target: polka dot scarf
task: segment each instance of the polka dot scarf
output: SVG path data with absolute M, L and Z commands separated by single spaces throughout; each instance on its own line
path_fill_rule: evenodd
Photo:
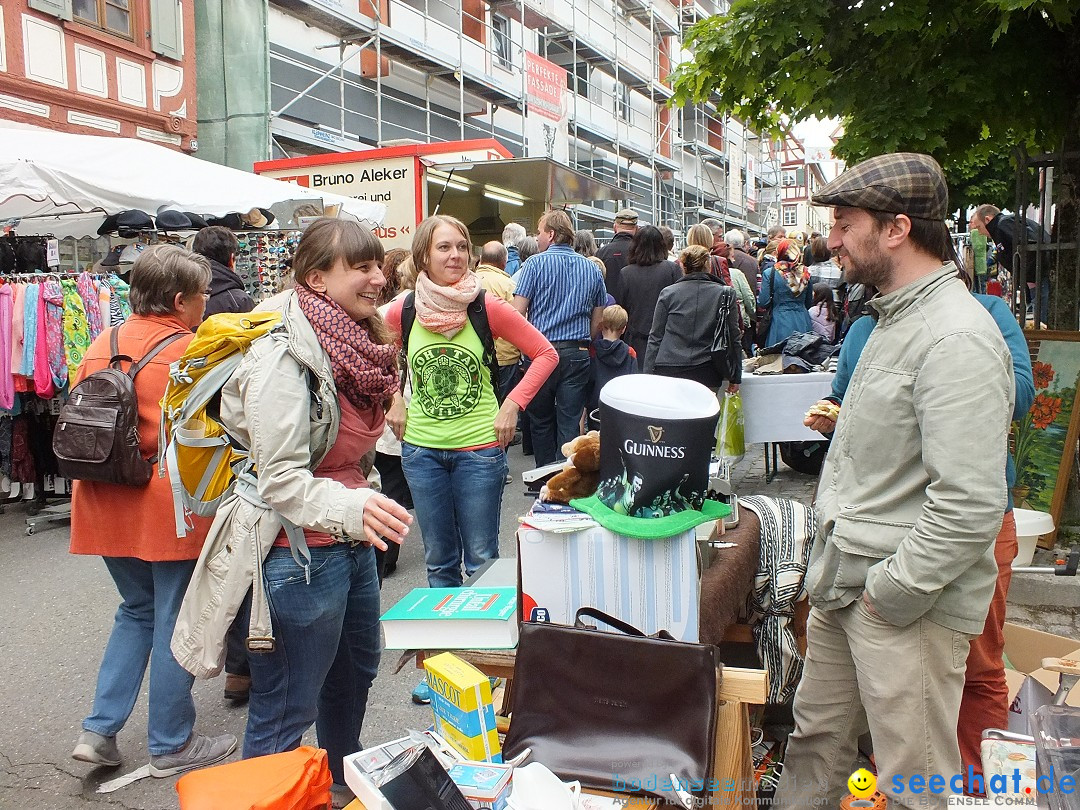
M 372 340 L 367 324 L 354 321 L 337 302 L 298 284 L 295 289 L 299 306 L 313 328 L 320 344 L 329 356 L 334 380 L 339 392 L 359 409 L 364 410 L 380 405 L 398 389 L 397 348 L 393 344 L 379 345 Z

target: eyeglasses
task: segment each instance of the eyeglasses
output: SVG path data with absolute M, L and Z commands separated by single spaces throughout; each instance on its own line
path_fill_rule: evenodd
M 212 295 L 213 290 L 208 288 L 203 291 L 202 290 L 202 294 L 205 298 L 209 299 Z

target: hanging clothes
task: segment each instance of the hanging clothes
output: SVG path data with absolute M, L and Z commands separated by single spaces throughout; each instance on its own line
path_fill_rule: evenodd
M 21 375 L 21 370 L 24 347 L 25 294 L 27 285 L 19 283 L 13 285 L 12 343 L 10 357 L 13 385 L 16 392 L 26 391 L 30 390 L 27 379 Z
M 27 285 L 24 300 L 24 343 L 22 359 L 18 373 L 28 378 L 32 379 L 34 375 L 34 357 L 36 346 L 36 339 L 38 300 L 40 292 L 40 285 L 35 283 Z
M 110 325 L 118 326 L 132 316 L 129 301 L 129 285 L 114 273 L 108 276 L 105 282 L 111 289 L 110 306 Z
M 43 327 L 46 321 L 46 303 L 43 295 L 39 295 L 37 300 L 38 304 L 37 318 L 38 326 L 36 333 L 33 373 L 35 393 L 41 398 L 49 399 L 55 396 L 57 388 L 54 384 L 49 366 L 46 338 L 46 331 Z
M 63 293 L 63 328 L 64 346 L 67 356 L 70 384 L 74 385 L 76 371 L 84 356 L 91 342 L 84 308 L 75 281 L 66 279 L 61 282 Z
M 85 271 L 79 274 L 76 281 L 76 289 L 82 301 L 91 343 L 103 330 L 103 326 L 98 291 L 94 279 Z
M 13 406 L 15 393 L 11 365 L 11 348 L 12 324 L 14 300 L 14 291 L 11 284 L 4 284 L 0 289 L 0 408 L 9 409 Z
M 47 280 L 42 286 L 41 294 L 45 300 L 46 317 L 44 322 L 37 327 L 45 330 L 48 361 L 53 383 L 59 389 L 63 388 L 69 377 L 69 364 L 65 350 L 63 328 L 64 300 L 60 282 L 55 280 Z
M 110 287 L 102 281 L 98 283 L 99 307 L 103 329 L 107 328 L 111 325 L 111 299 L 112 295 Z

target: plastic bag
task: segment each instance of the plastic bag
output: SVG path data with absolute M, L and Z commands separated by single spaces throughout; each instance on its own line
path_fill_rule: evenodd
M 744 420 L 740 394 L 736 393 L 725 393 L 722 403 L 718 435 L 716 447 L 716 455 L 721 459 L 730 463 L 734 463 L 742 459 L 745 454 L 744 427 Z

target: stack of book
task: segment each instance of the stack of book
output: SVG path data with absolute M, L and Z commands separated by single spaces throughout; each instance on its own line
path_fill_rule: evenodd
M 424 660 L 427 681 L 431 691 L 431 707 L 433 711 L 436 732 L 466 759 L 502 763 L 500 743 L 496 726 L 490 681 L 482 672 L 451 653 L 443 653 Z
M 415 588 L 383 615 L 382 622 L 386 649 L 419 650 L 442 649 L 512 649 L 518 644 L 517 587 L 495 587 L 479 588 L 463 587 L 459 588 Z

